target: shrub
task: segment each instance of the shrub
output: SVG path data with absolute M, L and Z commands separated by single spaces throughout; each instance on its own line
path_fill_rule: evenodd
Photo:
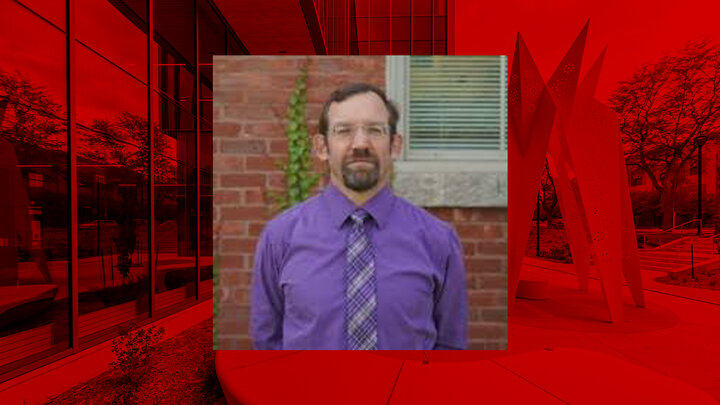
M 120 329 L 120 335 L 112 341 L 112 350 L 117 359 L 111 363 L 111 367 L 115 369 L 119 375 L 117 398 L 119 403 L 124 403 L 133 398 L 134 393 L 144 379 L 153 371 L 150 365 L 150 360 L 165 332 L 164 327 L 151 326 L 147 328 L 136 328 L 131 324 Z
M 569 250 L 569 246 L 565 245 L 559 247 L 553 246 L 546 250 L 541 250 L 541 256 L 546 258 L 563 262 L 568 263 L 572 263 L 571 255 Z

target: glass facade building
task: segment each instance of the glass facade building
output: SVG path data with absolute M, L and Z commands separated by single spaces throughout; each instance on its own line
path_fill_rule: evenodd
M 342 55 L 449 55 L 448 48 L 450 7 L 454 5 L 454 0 L 313 0 L 323 41 L 328 54 Z
M 0 193 L 8 197 L 0 199 L 0 383 L 116 336 L 121 327 L 149 323 L 212 297 L 212 177 L 213 55 L 249 53 L 213 0 L 0 0 Z M 315 0 L 310 4 L 326 50 L 331 54 L 408 53 L 447 53 L 448 0 L 398 0 L 389 3 L 363 0 Z
M 70 0 L 64 1 L 0 0 L 0 156 L 0 187 L 4 196 L 0 217 L 0 382 L 116 335 L 120 325 L 147 323 L 212 297 L 212 54 L 247 54 L 245 48 L 212 2 L 205 0 L 136 0 L 118 1 Z

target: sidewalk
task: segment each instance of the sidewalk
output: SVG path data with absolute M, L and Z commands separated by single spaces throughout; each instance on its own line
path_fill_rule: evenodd
M 669 285 L 652 281 L 660 273 L 643 271 L 643 286 L 645 290 L 646 308 L 635 308 L 628 289 L 624 287 L 623 294 L 625 321 L 617 326 L 600 320 L 607 316 L 598 277 L 591 277 L 589 292 L 578 291 L 573 265 L 526 258 L 520 278 L 547 279 L 550 283 L 550 299 L 543 301 L 517 300 L 514 313 L 509 319 L 510 348 L 512 352 L 535 350 L 539 348 L 558 346 L 591 349 L 648 368 L 696 387 L 720 400 L 720 293 L 715 291 Z
M 624 291 L 625 322 L 617 324 L 607 323 L 607 313 L 598 280 L 591 280 L 589 292 L 579 291 L 572 266 L 530 259 L 524 263 L 521 278 L 550 281 L 549 299 L 541 301 L 517 300 L 513 314 L 509 318 L 509 351 L 386 351 L 370 352 L 332 351 L 245 352 L 217 351 L 216 367 L 228 404 L 299 403 L 385 403 L 393 405 L 427 403 L 495 403 L 606 404 L 611 403 L 696 404 L 715 403 L 720 396 L 720 305 L 695 298 L 686 298 L 664 292 L 645 291 L 646 308 L 634 308 L 628 289 Z M 365 382 L 362 390 L 357 389 L 357 381 Z

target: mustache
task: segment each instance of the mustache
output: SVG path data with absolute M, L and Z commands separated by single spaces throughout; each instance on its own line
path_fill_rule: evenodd
M 378 164 L 378 158 L 370 150 L 366 149 L 354 149 L 351 154 L 346 157 L 345 162 L 346 164 L 351 163 L 357 161 L 364 162 L 368 162 Z

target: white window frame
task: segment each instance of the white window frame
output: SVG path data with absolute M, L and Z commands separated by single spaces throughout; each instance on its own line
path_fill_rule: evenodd
M 403 135 L 403 148 L 401 156 L 395 163 L 396 190 L 399 194 L 422 206 L 507 207 L 507 56 L 499 55 L 500 63 L 504 64 L 499 82 L 501 97 L 504 102 L 501 111 L 501 150 L 473 150 L 409 151 L 410 136 L 408 119 L 409 107 L 409 56 L 394 56 L 386 56 L 386 89 L 388 97 L 398 105 L 400 116 L 396 130 Z M 475 193 L 462 193 L 458 191 L 474 185 L 483 185 L 483 190 Z M 428 185 L 424 191 L 418 192 L 416 184 Z
M 386 63 L 386 86 L 388 97 L 397 103 L 400 110 L 400 118 L 398 124 L 398 131 L 404 135 L 403 160 L 408 161 L 449 161 L 453 162 L 462 161 L 507 161 L 507 56 L 499 55 L 499 61 L 505 68 L 501 70 L 501 75 L 498 85 L 503 106 L 500 110 L 500 140 L 501 146 L 499 150 L 484 150 L 464 151 L 460 150 L 430 151 L 409 151 L 409 139 L 413 135 L 409 133 L 409 123 L 407 119 L 409 112 L 409 88 L 407 84 L 409 79 L 409 56 L 387 56 Z M 442 56 L 451 58 L 453 56 Z

